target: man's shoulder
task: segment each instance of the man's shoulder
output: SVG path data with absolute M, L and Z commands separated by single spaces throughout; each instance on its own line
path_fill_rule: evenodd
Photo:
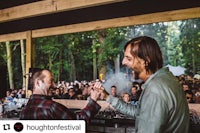
M 52 103 L 50 105 L 55 108 L 63 109 L 64 110 L 69 109 L 67 107 L 62 104 L 57 102 L 53 100 L 49 101 Z

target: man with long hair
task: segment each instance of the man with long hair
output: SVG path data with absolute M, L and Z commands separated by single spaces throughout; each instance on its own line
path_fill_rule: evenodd
M 96 83 L 95 88 L 100 90 L 101 94 L 114 108 L 122 113 L 130 116 L 136 119 L 135 128 L 137 133 L 188 133 L 189 127 L 189 110 L 188 106 L 183 90 L 176 77 L 174 77 L 168 68 L 163 68 L 163 60 L 161 51 L 159 46 L 156 40 L 150 37 L 145 36 L 141 36 L 133 39 L 127 42 L 124 48 L 124 56 L 122 64 L 134 70 L 135 74 L 137 74 L 137 77 L 144 81 L 144 83 L 141 87 L 142 91 L 138 103 L 135 105 L 128 104 L 119 99 L 120 98 L 113 97 L 106 92 L 106 89 L 101 86 L 101 83 Z

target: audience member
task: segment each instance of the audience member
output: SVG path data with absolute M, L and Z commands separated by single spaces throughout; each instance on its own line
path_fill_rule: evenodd
M 64 88 L 62 95 L 61 93 L 61 98 L 63 99 L 67 99 L 69 97 L 68 90 L 67 86 L 62 88 Z
M 193 94 L 191 90 L 185 90 L 184 93 L 185 91 L 186 98 L 188 103 L 194 103 Z
M 183 91 L 189 90 L 189 84 L 187 83 L 183 83 L 182 85 Z
M 134 105 L 137 104 L 137 102 L 139 99 L 141 93 L 140 84 L 137 82 L 133 82 L 133 84 L 131 88 L 131 93 L 130 97 L 131 101 L 130 99 L 131 103 L 132 104 Z
M 122 100 L 127 103 L 130 103 L 130 97 L 129 93 L 125 92 L 122 94 Z
M 117 94 L 117 88 L 114 84 L 113 86 L 111 86 L 110 90 L 110 94 L 114 97 L 119 97 Z
M 89 88 L 88 84 L 85 84 L 83 87 L 82 92 L 83 100 L 87 100 L 88 96 L 89 98 L 88 89 Z
M 60 88 L 56 88 L 55 90 L 55 94 L 53 94 L 53 98 L 56 99 L 61 99 L 61 92 Z
M 5 97 L 6 102 L 10 102 L 14 103 L 14 94 L 10 92 L 13 92 L 11 90 L 7 90 L 6 93 L 6 99 Z
M 196 103 L 200 104 L 200 84 L 198 84 L 196 88 L 196 91 L 194 95 L 195 103 Z
M 75 92 L 74 88 L 70 88 L 68 91 L 68 94 L 70 96 L 66 99 L 76 99 L 77 94 Z

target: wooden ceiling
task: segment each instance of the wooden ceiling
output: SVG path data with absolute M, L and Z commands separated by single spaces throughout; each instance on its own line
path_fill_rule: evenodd
M 167 1 L 161 0 L 97 0 L 33 0 L 0 0 L 0 42 L 10 41 L 22 39 L 26 38 L 27 31 L 31 31 L 32 38 L 47 36 L 70 33 L 95 30 L 114 27 L 128 26 L 132 25 L 145 24 L 151 23 L 178 20 L 194 18 L 200 18 L 200 0 L 188 0 L 186 1 L 180 0 Z

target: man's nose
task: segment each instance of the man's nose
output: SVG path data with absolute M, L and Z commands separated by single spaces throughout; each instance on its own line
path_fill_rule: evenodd
M 125 57 L 124 59 L 123 57 L 122 64 L 123 65 L 127 64 L 126 63 Z
M 56 88 L 56 86 L 55 82 L 52 82 L 51 84 L 51 88 Z

